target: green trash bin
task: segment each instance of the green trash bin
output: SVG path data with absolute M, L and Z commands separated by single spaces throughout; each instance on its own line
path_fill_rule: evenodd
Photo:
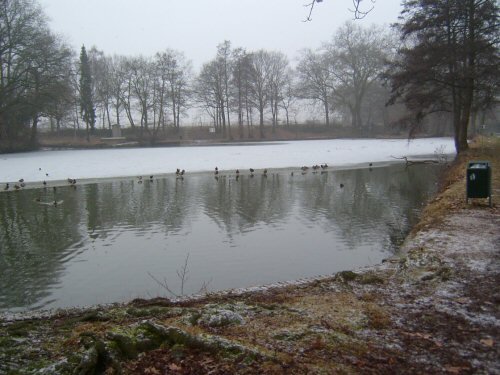
M 492 203 L 491 200 L 491 169 L 489 161 L 472 161 L 468 163 L 466 176 L 467 182 L 466 187 L 467 195 L 466 200 L 468 204 L 469 198 L 489 198 L 489 202 L 490 208 Z

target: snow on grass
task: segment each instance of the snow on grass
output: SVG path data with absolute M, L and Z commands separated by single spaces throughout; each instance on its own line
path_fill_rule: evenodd
M 184 169 L 188 172 L 212 171 L 216 166 L 222 171 L 239 169 L 243 171 L 249 169 L 300 167 L 326 163 L 332 167 L 342 167 L 366 163 L 377 163 L 393 161 L 395 157 L 432 155 L 437 152 L 447 154 L 454 154 L 454 144 L 452 138 L 429 138 L 409 141 L 405 139 L 389 140 L 322 140 L 254 143 L 245 143 L 221 146 L 202 146 L 89 150 L 42 151 L 0 155 L 0 182 L 15 182 L 22 178 L 27 182 L 58 181 L 69 178 L 82 179 L 110 178 L 143 175 L 154 175 L 174 173 L 177 168 Z

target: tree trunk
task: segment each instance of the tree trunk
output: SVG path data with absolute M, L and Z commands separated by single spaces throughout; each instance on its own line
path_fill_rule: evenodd
M 37 146 L 37 130 L 38 120 L 38 116 L 36 113 L 33 117 L 32 125 L 31 129 L 30 140 L 30 148 L 35 149 Z
M 328 128 L 330 125 L 329 112 L 329 108 L 327 100 L 323 101 L 324 105 L 325 115 L 325 123 Z
M 265 138 L 264 129 L 264 108 L 262 104 L 259 109 L 259 124 L 260 138 L 263 139 Z
M 110 118 L 109 104 L 107 102 L 105 107 L 106 115 L 108 123 L 108 128 L 111 132 L 112 126 Z

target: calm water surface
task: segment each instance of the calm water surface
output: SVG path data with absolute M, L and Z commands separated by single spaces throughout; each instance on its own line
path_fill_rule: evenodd
M 172 176 L 140 184 L 134 179 L 61 187 L 54 193 L 52 188 L 0 193 L 0 311 L 19 311 L 123 301 L 138 297 L 146 298 L 169 294 L 152 278 L 166 282 L 174 292 L 181 293 L 180 279 L 177 275 L 189 254 L 184 294 L 196 293 L 203 284 L 209 282 L 209 291 L 257 285 L 320 275 L 377 263 L 394 253 L 408 231 L 416 221 L 422 205 L 434 193 L 439 167 L 429 165 L 413 166 L 406 170 L 403 164 L 388 167 L 332 171 L 322 174 L 278 171 L 265 177 L 243 175 L 237 180 L 234 175 L 221 176 L 217 182 L 212 174 L 187 175 L 182 181 Z M 56 206 L 49 203 L 55 200 L 63 202 Z

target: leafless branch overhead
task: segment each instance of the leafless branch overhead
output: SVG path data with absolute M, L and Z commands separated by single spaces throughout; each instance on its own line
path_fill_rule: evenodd
M 354 15 L 355 19 L 361 19 L 363 18 L 369 13 L 373 10 L 374 6 L 372 5 L 368 10 L 364 10 L 360 8 L 362 0 L 352 0 L 353 5 L 354 9 L 350 9 L 348 10 L 355 14 Z M 373 4 L 377 1 L 375 0 L 368 0 Z
M 304 5 L 304 7 L 308 7 L 309 9 L 309 13 L 308 17 L 302 22 L 307 22 L 312 20 L 311 16 L 314 8 L 314 5 L 317 3 L 322 2 L 322 0 L 313 0 L 312 2 Z
M 374 7 L 373 5 L 368 9 L 366 10 L 361 7 L 361 4 L 363 0 L 352 0 L 353 5 L 353 9 L 349 9 L 354 15 L 355 20 L 356 19 L 361 19 L 365 17 L 366 15 L 372 11 Z M 307 17 L 304 21 L 305 22 L 311 21 L 312 19 L 311 17 L 315 4 L 318 3 L 322 2 L 324 0 L 311 0 L 313 1 L 303 6 L 309 8 L 309 13 Z M 376 0 L 365 0 L 371 2 L 371 4 L 375 4 Z

